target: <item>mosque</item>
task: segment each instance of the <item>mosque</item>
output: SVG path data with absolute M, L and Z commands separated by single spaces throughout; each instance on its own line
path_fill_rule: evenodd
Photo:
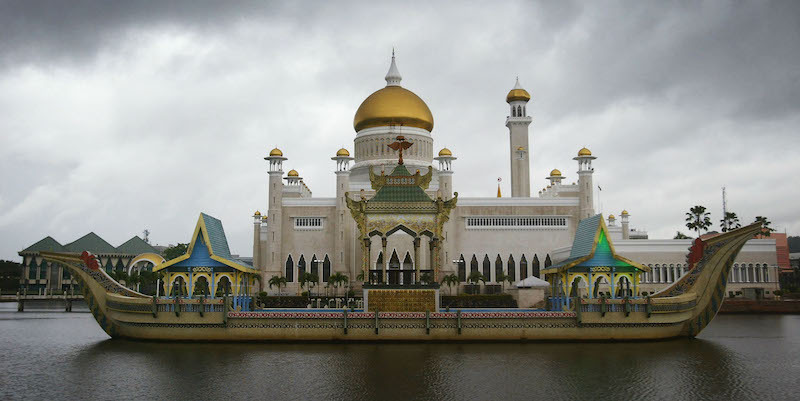
M 579 149 L 573 158 L 577 168 L 577 183 L 568 184 L 559 170 L 553 169 L 547 177 L 551 185 L 531 197 L 531 146 L 529 129 L 532 119 L 527 110 L 530 95 L 517 81 L 506 97 L 509 108 L 506 124 L 509 134 L 509 165 L 511 181 L 511 197 L 488 197 L 459 197 L 452 184 L 457 158 L 450 149 L 434 147 L 434 118 L 426 103 L 418 96 L 401 85 L 402 78 L 393 55 L 384 87 L 369 95 L 356 111 L 353 124 L 355 132 L 353 153 L 342 147 L 331 158 L 335 165 L 336 197 L 316 198 L 297 170 L 283 171 L 289 155 L 276 147 L 267 155 L 269 181 L 266 213 L 255 212 L 253 264 L 265 278 L 282 275 L 296 290 L 300 274 L 311 272 L 324 284 L 333 273 L 340 272 L 352 280 L 400 284 L 417 283 L 426 272 L 439 280 L 445 275 L 456 274 L 463 284 L 472 272 L 480 272 L 489 283 L 496 283 L 508 275 L 514 281 L 540 275 L 540 271 L 551 265 L 554 250 L 571 245 L 579 220 L 595 215 L 593 202 L 592 163 L 596 158 L 588 148 Z M 360 221 L 356 204 L 368 201 L 385 211 L 379 221 Z M 420 193 L 401 189 L 403 180 L 420 184 Z M 628 212 L 622 212 L 621 219 L 623 238 L 628 232 Z M 385 185 L 395 185 L 392 192 L 378 190 Z M 437 202 L 441 213 L 435 212 Z

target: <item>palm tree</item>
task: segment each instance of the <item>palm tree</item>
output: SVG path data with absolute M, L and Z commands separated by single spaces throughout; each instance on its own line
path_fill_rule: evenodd
M 457 275 L 453 274 L 449 274 L 449 275 L 444 276 L 442 280 L 442 284 L 448 285 L 448 289 L 449 295 L 452 295 L 452 285 L 456 285 L 458 289 L 458 286 L 460 282 Z
M 471 272 L 468 278 L 468 282 L 469 282 L 474 285 L 478 285 L 478 282 L 482 282 L 485 284 L 487 280 L 487 278 L 479 272 L 478 271 L 475 271 Z
M 679 231 L 677 231 L 676 234 L 673 239 L 689 239 L 690 237 L 686 235 Z
M 420 282 L 424 284 L 429 284 L 434 281 L 433 275 L 429 272 L 426 272 L 422 274 L 420 278 Z
M 335 297 L 338 291 L 337 290 L 338 286 L 343 286 L 349 281 L 348 277 L 343 274 L 339 272 L 333 274 L 329 277 L 329 281 L 334 287 L 334 295 Z
M 300 274 L 298 278 L 298 280 L 300 284 L 300 288 L 302 289 L 306 287 L 307 284 L 309 288 L 309 299 L 310 297 L 310 291 L 311 281 L 313 280 L 314 276 L 314 275 L 309 272 L 305 272 L 301 274 Z
M 767 219 L 767 217 L 762 216 L 758 216 L 755 218 L 755 222 L 760 222 L 762 226 L 761 230 L 760 235 L 764 237 L 769 237 L 771 233 L 775 231 L 774 229 L 770 227 L 771 222 Z
M 689 209 L 691 210 L 686 213 L 686 227 L 691 230 L 696 231 L 699 239 L 701 229 L 702 230 L 707 230 L 711 226 L 710 213 L 706 212 L 706 208 L 703 206 L 697 205 Z
M 363 270 L 356 276 L 356 280 L 362 282 L 366 281 L 365 280 L 365 273 Z
M 513 284 L 513 277 L 509 275 L 504 274 L 500 273 L 496 278 L 497 281 L 501 283 L 502 290 L 504 293 L 504 286 L 505 282 L 507 282 L 511 284 Z
M 726 232 L 735 229 L 742 227 L 737 216 L 735 212 L 725 212 L 723 219 L 720 220 L 720 226 L 722 232 Z
M 278 286 L 279 296 L 281 293 L 281 286 L 286 286 L 287 282 L 286 278 L 281 276 L 273 276 L 268 280 L 268 285 L 270 289 L 274 286 Z

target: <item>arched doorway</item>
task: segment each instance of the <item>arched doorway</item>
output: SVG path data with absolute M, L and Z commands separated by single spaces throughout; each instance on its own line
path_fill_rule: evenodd
M 413 283 L 414 271 L 414 267 L 412 259 L 409 253 L 407 251 L 401 267 L 402 272 L 402 276 L 401 278 L 402 284 L 407 285 Z
M 393 251 L 389 261 L 388 270 L 388 279 L 390 285 L 400 285 L 400 261 L 397 255 L 396 251 Z
M 183 297 L 188 294 L 187 285 L 186 281 L 184 280 L 183 276 L 177 276 L 172 282 L 170 289 L 170 296 L 175 297 Z
M 217 280 L 216 288 L 215 292 L 215 296 L 220 297 L 231 294 L 231 282 L 227 276 L 223 276 Z
M 205 276 L 200 276 L 195 282 L 193 286 L 193 295 L 200 296 L 205 296 L 209 295 L 209 282 Z

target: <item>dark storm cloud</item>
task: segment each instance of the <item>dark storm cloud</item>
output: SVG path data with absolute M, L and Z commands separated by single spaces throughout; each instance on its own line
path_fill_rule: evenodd
M 11 258 L 20 249 L 49 234 L 64 242 L 95 230 L 116 245 L 148 227 L 158 243 L 184 241 L 200 210 L 224 219 L 233 251 L 250 254 L 249 214 L 265 205 L 263 153 L 275 145 L 281 147 L 317 196 L 332 196 L 330 154 L 341 146 L 352 148 L 352 117 L 361 100 L 382 86 L 391 47 L 396 45 L 403 84 L 426 100 L 436 119 L 435 146 L 449 146 L 457 155 L 453 186 L 464 196 L 492 196 L 498 175 L 507 183 L 506 93 L 517 75 L 531 94 L 532 188 L 542 188 L 547 171 L 557 166 L 574 181 L 574 152 L 586 145 L 597 155 L 595 180 L 603 186 L 603 212 L 631 211 L 634 226 L 649 229 L 652 237 L 665 237 L 680 229 L 684 211 L 693 204 L 705 204 L 718 216 L 720 187 L 727 184 L 730 206 L 748 222 L 756 215 L 769 215 L 777 227 L 800 233 L 800 222 L 793 201 L 800 193 L 784 174 L 800 167 L 788 150 L 800 148 L 800 2 L 650 2 L 383 2 L 137 1 L 0 1 L 0 258 Z

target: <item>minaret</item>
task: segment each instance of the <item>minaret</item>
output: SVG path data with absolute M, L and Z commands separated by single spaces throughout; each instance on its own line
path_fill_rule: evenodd
M 552 186 L 556 186 L 561 184 L 561 182 L 564 177 L 561 172 L 557 169 L 553 169 L 550 173 L 550 176 L 546 177 L 550 182 L 551 187 Z
M 526 90 L 522 88 L 517 77 L 515 86 L 508 94 L 506 100 L 510 107 L 510 113 L 506 121 L 506 125 L 509 129 L 510 141 L 511 194 L 512 197 L 530 197 L 530 152 L 528 135 L 528 131 L 532 118 L 527 115 L 526 104 L 530 99 L 530 95 Z
M 331 272 L 342 272 L 350 278 L 350 280 L 355 280 L 354 271 L 346 271 L 345 267 L 352 264 L 348 263 L 351 247 L 347 245 L 353 238 L 353 221 L 350 216 L 345 197 L 350 188 L 350 177 L 349 164 L 354 159 L 346 148 L 342 148 L 337 151 L 336 155 L 330 159 L 336 161 L 336 200 L 334 230 L 335 228 L 334 249 Z
M 261 270 L 262 265 L 261 260 L 261 237 L 260 239 L 262 217 L 260 212 L 256 211 L 253 216 L 254 220 L 254 227 L 253 250 L 253 267 L 259 270 Z
M 276 148 L 270 152 L 269 156 L 264 158 L 269 162 L 268 201 L 267 215 L 269 223 L 267 229 L 266 248 L 261 268 L 262 274 L 262 279 L 266 280 L 273 275 L 282 276 L 282 244 L 281 240 L 283 184 L 282 179 L 283 173 L 282 164 L 287 158 L 283 157 L 282 151 Z
M 623 210 L 621 214 L 622 237 L 624 239 L 630 239 L 629 218 L 629 214 L 627 210 Z
M 594 215 L 593 200 L 593 181 L 592 177 L 593 173 L 592 160 L 597 159 L 592 154 L 590 150 L 585 147 L 579 150 L 577 157 L 572 159 L 578 161 L 579 168 L 577 173 L 578 175 L 579 199 L 579 218 L 583 219 Z
M 439 179 L 439 190 L 444 200 L 448 200 L 452 198 L 453 193 L 452 182 L 452 161 L 457 159 L 448 148 L 444 148 L 438 153 L 438 157 L 433 158 L 439 162 L 439 169 L 438 173 Z

